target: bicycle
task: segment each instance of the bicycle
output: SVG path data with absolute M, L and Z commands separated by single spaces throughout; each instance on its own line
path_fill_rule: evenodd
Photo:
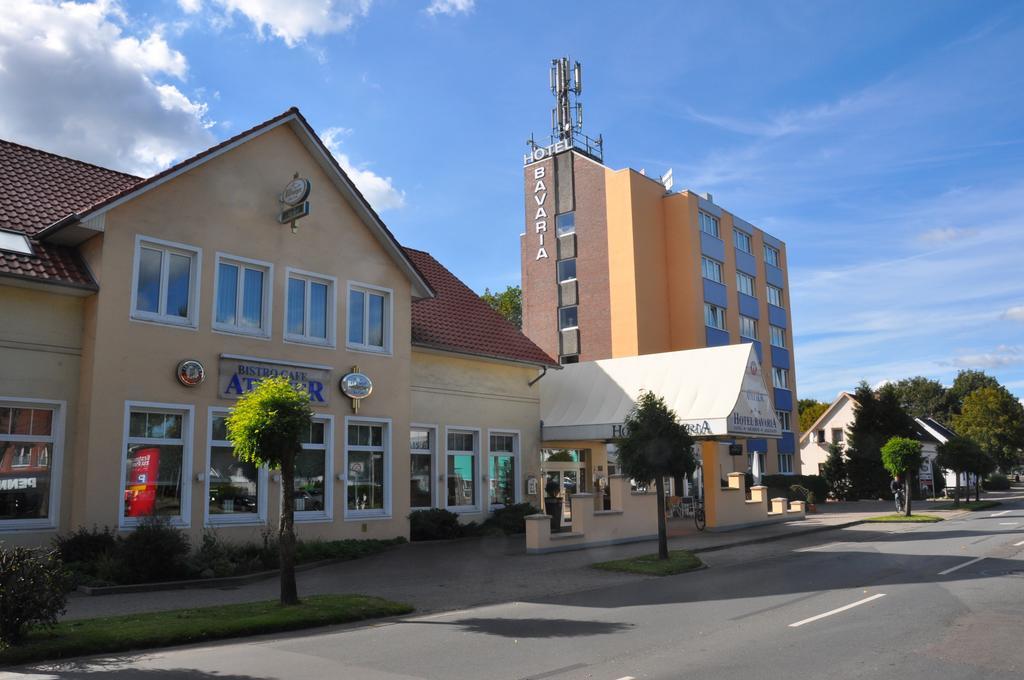
M 903 513 L 905 510 L 905 499 L 904 492 L 901 488 L 900 490 L 896 491 L 894 495 L 895 504 L 897 513 Z
M 698 499 L 694 501 L 693 510 L 694 521 L 697 529 L 702 532 L 705 529 L 706 523 L 705 507 L 702 499 Z

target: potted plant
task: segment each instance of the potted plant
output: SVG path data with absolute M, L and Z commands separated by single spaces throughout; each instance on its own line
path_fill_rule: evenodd
M 550 517 L 551 525 L 551 532 L 556 533 L 560 528 L 562 509 L 562 500 L 560 495 L 561 489 L 560 484 L 554 480 L 550 480 L 544 485 L 545 497 L 544 501 L 545 513 Z
M 812 513 L 816 513 L 816 497 L 813 491 L 808 491 L 806 497 L 806 503 L 805 507 L 807 512 Z

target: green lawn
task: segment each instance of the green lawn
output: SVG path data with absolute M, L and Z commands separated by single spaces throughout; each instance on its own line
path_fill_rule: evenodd
M 299 606 L 283 607 L 276 601 L 269 601 L 61 622 L 52 629 L 32 632 L 21 645 L 0 650 L 0 664 L 4 665 L 93 654 L 120 652 L 136 649 L 170 646 L 224 638 L 293 630 L 403 614 L 413 611 L 411 606 L 378 598 L 358 595 L 318 595 L 304 598 Z
M 878 523 L 931 523 L 943 521 L 943 518 L 934 515 L 918 514 L 913 514 L 909 517 L 902 514 L 892 514 L 873 517 L 864 520 L 865 522 Z
M 668 560 L 659 560 L 657 555 L 646 555 L 633 558 L 596 563 L 591 566 L 598 569 L 649 575 L 664 576 L 678 574 L 700 568 L 704 565 L 699 558 L 689 551 L 682 550 L 670 551 Z
M 951 502 L 943 502 L 940 504 L 927 506 L 930 509 L 953 510 L 969 510 L 973 511 L 984 510 L 999 506 L 1002 502 L 989 500 L 982 501 L 962 501 L 958 507 Z

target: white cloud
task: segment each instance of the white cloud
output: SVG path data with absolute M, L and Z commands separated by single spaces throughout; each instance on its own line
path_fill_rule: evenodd
M 943 244 L 969 237 L 975 233 L 974 229 L 949 227 L 942 227 L 928 230 L 920 234 L 919 239 L 925 243 L 936 244 Z
M 261 40 L 267 32 L 283 41 L 291 48 L 302 43 L 310 36 L 322 36 L 346 31 L 354 23 L 355 19 L 368 13 L 373 0 L 210 0 L 223 8 L 228 15 L 240 13 L 253 23 Z
M 186 13 L 192 14 L 200 11 L 202 7 L 202 0 L 178 0 L 179 7 Z
M 1024 306 L 1015 306 L 1009 308 L 1003 313 L 1002 318 L 1010 320 L 1020 321 L 1024 322 Z
M 183 81 L 188 73 L 186 57 L 168 45 L 158 27 L 136 36 L 127 32 L 125 15 L 117 3 L 104 0 L 88 3 L 29 0 L 17 3 L 0 3 L 0 135 L 4 138 L 124 171 L 148 175 L 213 143 L 205 103 L 192 98 L 166 79 Z
M 451 16 L 462 13 L 465 14 L 472 12 L 475 5 L 475 0 L 432 0 L 431 4 L 424 10 L 430 15 L 435 16 L 439 14 L 443 14 Z
M 382 177 L 371 171 L 354 165 L 348 155 L 341 151 L 341 138 L 352 134 L 352 129 L 340 127 L 326 128 L 321 135 L 321 139 L 372 206 L 378 212 L 386 210 L 403 208 L 405 204 L 405 192 L 394 187 L 391 177 Z
M 986 368 L 993 369 L 1012 365 L 1024 362 L 1024 350 L 1019 346 L 999 345 L 993 351 L 974 354 L 967 354 L 955 357 L 950 363 L 959 368 Z

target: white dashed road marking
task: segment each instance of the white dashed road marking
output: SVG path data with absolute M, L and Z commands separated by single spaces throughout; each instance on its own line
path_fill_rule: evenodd
M 885 597 L 885 593 L 879 593 L 850 604 L 844 606 L 788 625 L 795 628 L 850 609 L 862 605 L 880 598 Z
M 991 517 L 998 517 L 1003 516 L 1011 512 L 1011 510 L 1000 511 L 1002 512 L 993 513 L 989 516 Z
M 938 575 L 946 575 L 973 564 L 985 559 L 985 557 L 978 557 L 961 564 L 945 570 L 938 573 Z

